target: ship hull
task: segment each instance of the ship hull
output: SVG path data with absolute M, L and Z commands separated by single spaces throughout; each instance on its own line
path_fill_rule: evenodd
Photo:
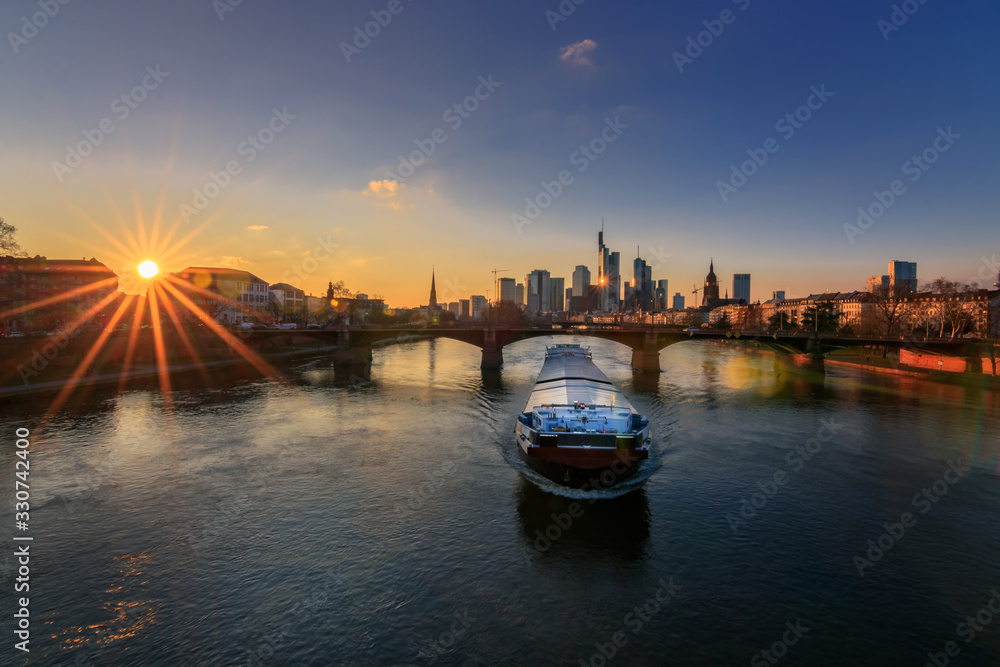
M 636 452 L 620 454 L 589 450 L 582 454 L 571 453 L 566 451 L 553 452 L 552 457 L 544 458 L 544 454 L 530 450 L 541 448 L 528 448 L 520 447 L 519 451 L 523 462 L 536 473 L 562 486 L 584 490 L 598 490 L 607 489 L 626 481 L 637 473 L 646 457 L 644 452 Z

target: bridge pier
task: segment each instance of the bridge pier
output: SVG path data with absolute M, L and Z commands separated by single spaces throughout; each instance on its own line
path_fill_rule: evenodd
M 357 346 L 333 350 L 333 363 L 335 379 L 344 378 L 358 378 L 366 380 L 370 378 L 373 355 L 371 346 Z
M 644 335 L 643 348 L 633 347 L 631 365 L 633 369 L 644 372 L 653 373 L 657 373 L 661 372 L 660 363 L 660 351 L 657 345 L 657 337 L 655 333 L 648 333 Z
M 501 368 L 503 364 L 503 360 L 502 347 L 497 345 L 496 332 L 491 330 L 484 331 L 484 342 L 482 350 L 481 370 L 497 370 Z

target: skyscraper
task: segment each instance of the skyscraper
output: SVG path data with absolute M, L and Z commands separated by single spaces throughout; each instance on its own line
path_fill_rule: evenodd
M 474 319 L 481 319 L 488 308 L 488 301 L 485 296 L 479 295 L 473 295 L 470 297 L 471 311 L 471 317 Z
M 869 293 L 875 293 L 880 290 L 888 291 L 890 284 L 888 275 L 884 275 L 880 276 L 876 275 L 877 276 L 870 276 L 866 282 L 866 288 Z
M 894 260 L 889 262 L 888 269 L 889 283 L 890 288 L 894 294 L 900 293 L 917 292 L 917 263 Z
M 496 293 L 498 302 L 505 301 L 515 302 L 516 298 L 516 292 L 517 284 L 515 279 L 511 278 L 498 278 L 497 285 L 497 289 Z
M 668 309 L 668 280 L 659 280 L 656 284 L 653 297 L 653 311 L 663 311 Z
M 602 229 L 599 233 L 598 240 L 598 285 L 600 292 L 599 310 L 603 312 L 618 312 L 620 308 L 621 289 L 620 278 L 620 254 L 616 252 L 611 252 L 604 242 L 603 236 L 604 232 L 602 222 Z
M 750 274 L 734 274 L 733 281 L 733 289 L 732 294 L 734 299 L 739 300 L 741 299 L 750 304 Z
M 551 294 L 550 275 L 548 271 L 544 270 L 535 270 L 525 276 L 525 296 L 527 304 L 526 309 L 529 312 L 547 312 L 551 310 Z
M 590 287 L 591 274 L 588 268 L 584 265 L 577 265 L 573 273 L 572 284 L 573 296 L 583 297 L 587 296 L 589 285 Z
M 521 306 L 525 306 L 525 289 L 523 283 L 519 283 L 516 285 L 515 296 L 515 301 L 516 305 Z
M 652 309 L 653 291 L 653 286 L 651 276 L 651 269 L 644 260 L 637 256 L 633 263 L 633 279 L 632 283 L 633 293 L 632 305 L 644 311 L 648 311 Z
M 714 269 L 714 258 L 710 263 L 710 270 L 706 277 L 703 295 L 702 307 L 713 306 L 719 299 L 719 288 L 717 278 Z
M 681 310 L 685 310 L 685 297 L 680 294 L 682 293 L 676 292 L 673 298 L 672 308 L 679 311 Z
M 605 291 L 609 298 L 609 311 L 616 312 L 620 310 L 621 302 L 621 290 L 620 253 L 616 251 L 609 254 L 609 258 L 607 274 L 607 288 Z
M 565 291 L 565 278 L 550 278 L 550 310 L 554 312 L 562 312 L 566 309 L 564 301 Z

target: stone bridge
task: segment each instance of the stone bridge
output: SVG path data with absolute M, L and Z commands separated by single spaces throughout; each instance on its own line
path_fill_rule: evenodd
M 358 327 L 318 330 L 257 330 L 240 334 L 250 346 L 264 348 L 271 341 L 277 342 L 292 336 L 327 340 L 341 346 L 334 355 L 334 365 L 371 364 L 373 343 L 408 336 L 418 336 L 424 338 L 448 338 L 474 345 L 482 350 L 481 369 L 499 369 L 503 362 L 503 346 L 534 337 L 587 336 L 611 340 L 632 348 L 632 367 L 639 371 L 660 372 L 659 351 L 673 344 L 691 340 L 754 341 L 757 345 L 783 354 L 820 360 L 827 351 L 852 347 L 878 346 L 895 349 L 905 348 L 927 352 L 974 356 L 980 346 L 980 342 L 965 339 L 920 341 L 910 338 L 887 339 L 869 338 L 846 338 L 831 334 L 817 334 L 780 332 L 766 335 L 748 335 L 717 331 L 683 331 L 653 327 L 591 327 L 585 328 L 555 328 L 451 327 L 363 328 Z

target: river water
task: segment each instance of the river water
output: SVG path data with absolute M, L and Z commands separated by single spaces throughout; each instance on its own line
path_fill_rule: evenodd
M 598 364 L 654 426 L 655 452 L 636 481 L 613 494 L 562 493 L 546 482 L 531 479 L 517 458 L 512 429 L 542 362 L 545 338 L 506 347 L 503 371 L 483 374 L 477 349 L 448 339 L 401 344 L 376 350 L 371 379 L 336 378 L 323 358 L 285 363 L 286 383 L 212 372 L 212 388 L 182 387 L 166 405 L 155 386 L 92 392 L 40 426 L 44 402 L 0 405 L 3 465 L 2 522 L 14 535 L 14 429 L 30 428 L 31 501 L 30 654 L 13 649 L 15 558 L 2 555 L 3 664 L 37 665 L 744 665 L 923 665 L 933 656 L 961 665 L 1000 664 L 1000 618 L 987 607 L 1000 585 L 1000 393 L 832 368 L 825 378 L 774 373 L 774 358 L 692 341 L 664 349 L 660 377 L 632 373 L 627 347 L 583 337 Z

